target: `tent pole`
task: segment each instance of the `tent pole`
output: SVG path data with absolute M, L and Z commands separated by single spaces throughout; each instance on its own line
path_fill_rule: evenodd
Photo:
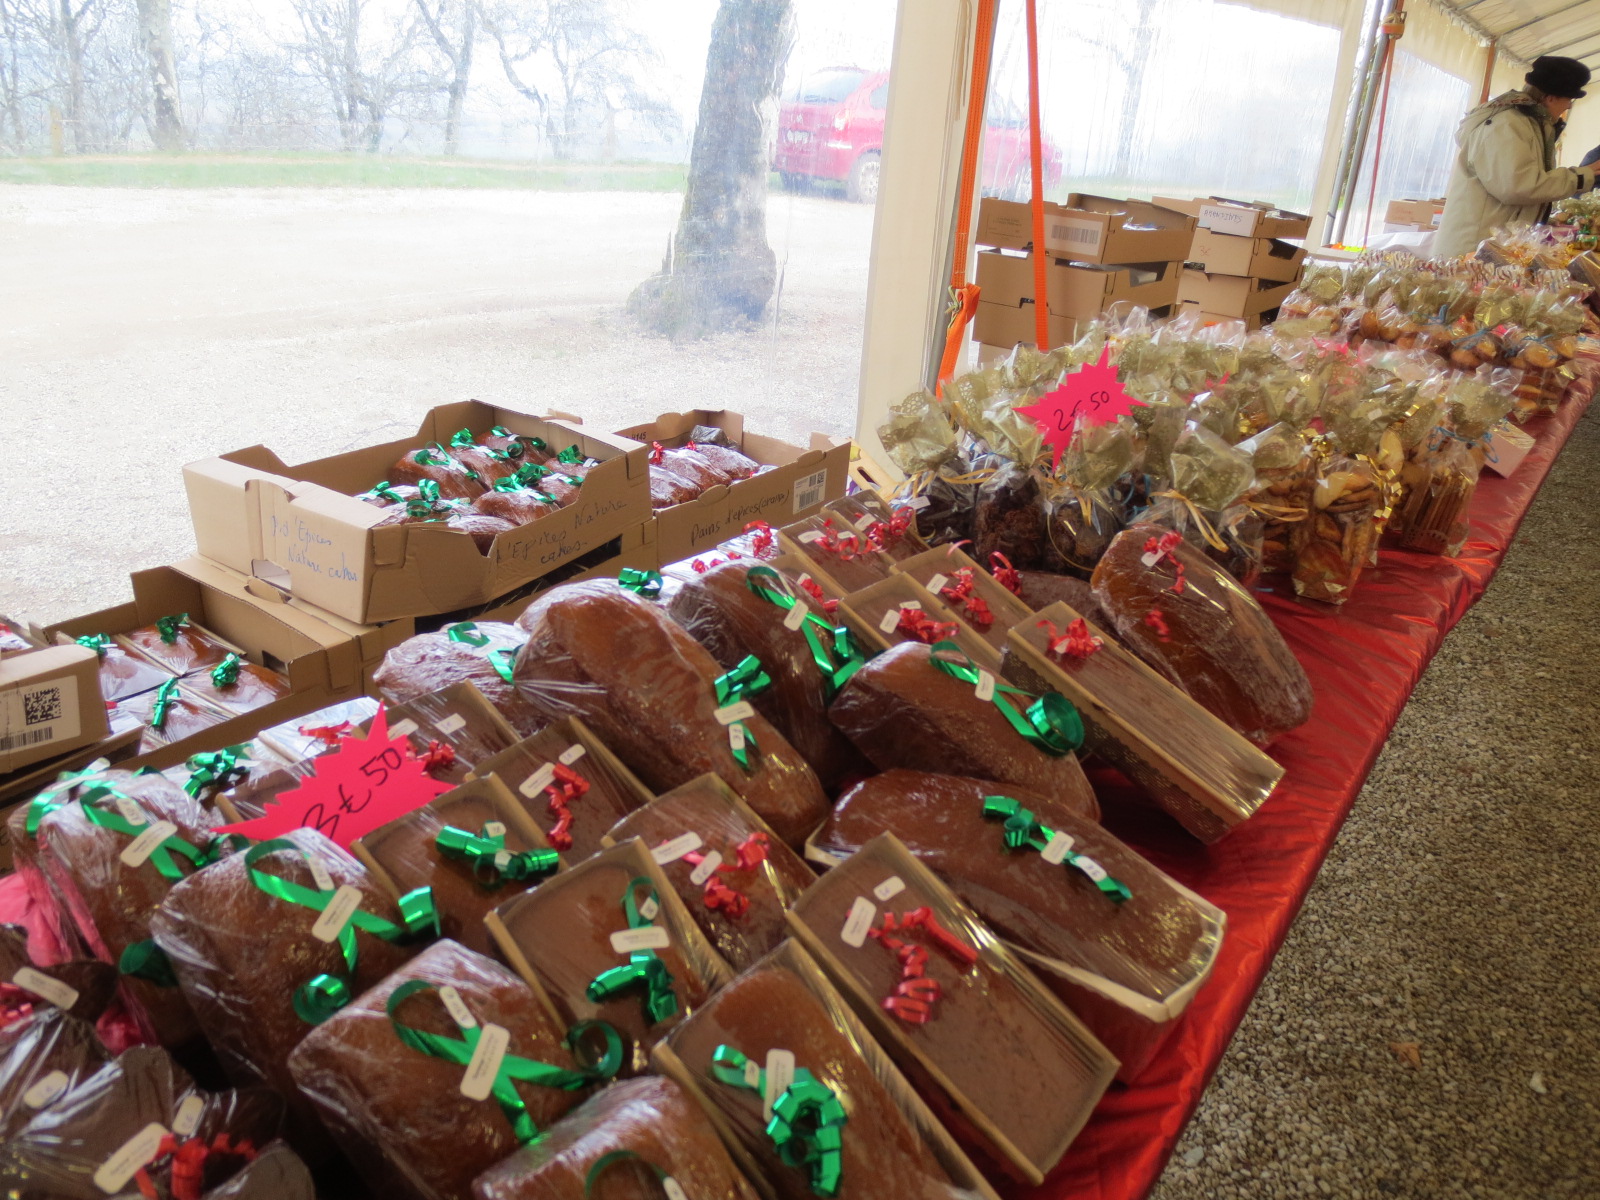
M 1487 48 L 1485 65 L 1482 86 L 1479 99 L 1480 104 L 1486 103 L 1490 95 L 1492 76 L 1496 63 L 1498 43 L 1498 39 L 1490 39 Z
M 1364 44 L 1355 93 L 1347 110 L 1339 161 L 1333 184 L 1322 241 L 1328 246 L 1342 242 L 1346 223 L 1342 209 L 1350 189 L 1349 182 L 1360 164 L 1354 162 L 1357 129 L 1370 117 L 1370 108 L 1375 91 L 1376 72 L 1375 65 L 1382 40 L 1379 31 L 1383 10 L 1382 3 L 1375 3 L 1372 9 L 1370 21 L 1364 33 Z

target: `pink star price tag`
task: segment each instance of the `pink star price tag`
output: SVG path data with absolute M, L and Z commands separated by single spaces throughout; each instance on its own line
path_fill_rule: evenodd
M 1145 403 L 1129 395 L 1121 386 L 1117 368 L 1108 365 L 1109 349 L 1103 351 L 1097 363 L 1085 365 L 1065 378 L 1060 386 L 1042 396 L 1031 405 L 1018 406 L 1016 411 L 1034 420 L 1046 445 L 1053 451 L 1052 468 L 1057 467 L 1062 454 L 1070 443 L 1080 417 L 1089 425 L 1109 424 L 1130 413 L 1133 407 Z

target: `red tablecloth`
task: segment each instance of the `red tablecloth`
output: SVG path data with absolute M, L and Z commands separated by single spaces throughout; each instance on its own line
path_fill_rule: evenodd
M 1574 383 L 1559 411 L 1528 423 L 1538 443 L 1508 480 L 1484 473 L 1472 502 L 1473 533 L 1461 557 L 1455 559 L 1384 549 L 1377 567 L 1363 573 L 1353 598 L 1339 609 L 1271 593 L 1261 598 L 1311 678 L 1316 698 L 1310 722 L 1271 748 L 1287 774 L 1276 792 L 1252 819 L 1213 847 L 1202 847 L 1161 816 L 1138 822 L 1108 816 L 1107 824 L 1160 867 L 1227 911 L 1228 925 L 1218 965 L 1158 1057 L 1133 1086 L 1112 1088 L 1058 1170 L 1041 1188 L 1014 1193 L 1035 1200 L 1139 1200 L 1152 1189 L 1295 917 L 1389 732 L 1446 633 L 1482 595 L 1560 450 L 1589 403 L 1594 378 L 1588 375 Z

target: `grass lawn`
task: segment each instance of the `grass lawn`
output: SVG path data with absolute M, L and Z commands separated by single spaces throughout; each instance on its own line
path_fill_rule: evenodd
M 222 187 L 347 187 L 492 188 L 565 191 L 679 191 L 684 187 L 687 165 L 637 162 L 528 164 L 481 160 L 363 155 L 192 155 L 124 155 L 0 158 L 0 183 L 149 188 Z

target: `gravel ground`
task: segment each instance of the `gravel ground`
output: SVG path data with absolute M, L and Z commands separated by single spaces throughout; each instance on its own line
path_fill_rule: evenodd
M 1152 1200 L 1275 1200 L 1292 1197 L 1337 1197 L 1341 1200 L 1593 1200 L 1600 1195 L 1600 813 L 1600 743 L 1595 696 L 1600 692 L 1600 630 L 1596 626 L 1600 551 L 1600 418 L 1592 412 L 1578 427 L 1487 594 L 1448 637 L 1402 716 Z

